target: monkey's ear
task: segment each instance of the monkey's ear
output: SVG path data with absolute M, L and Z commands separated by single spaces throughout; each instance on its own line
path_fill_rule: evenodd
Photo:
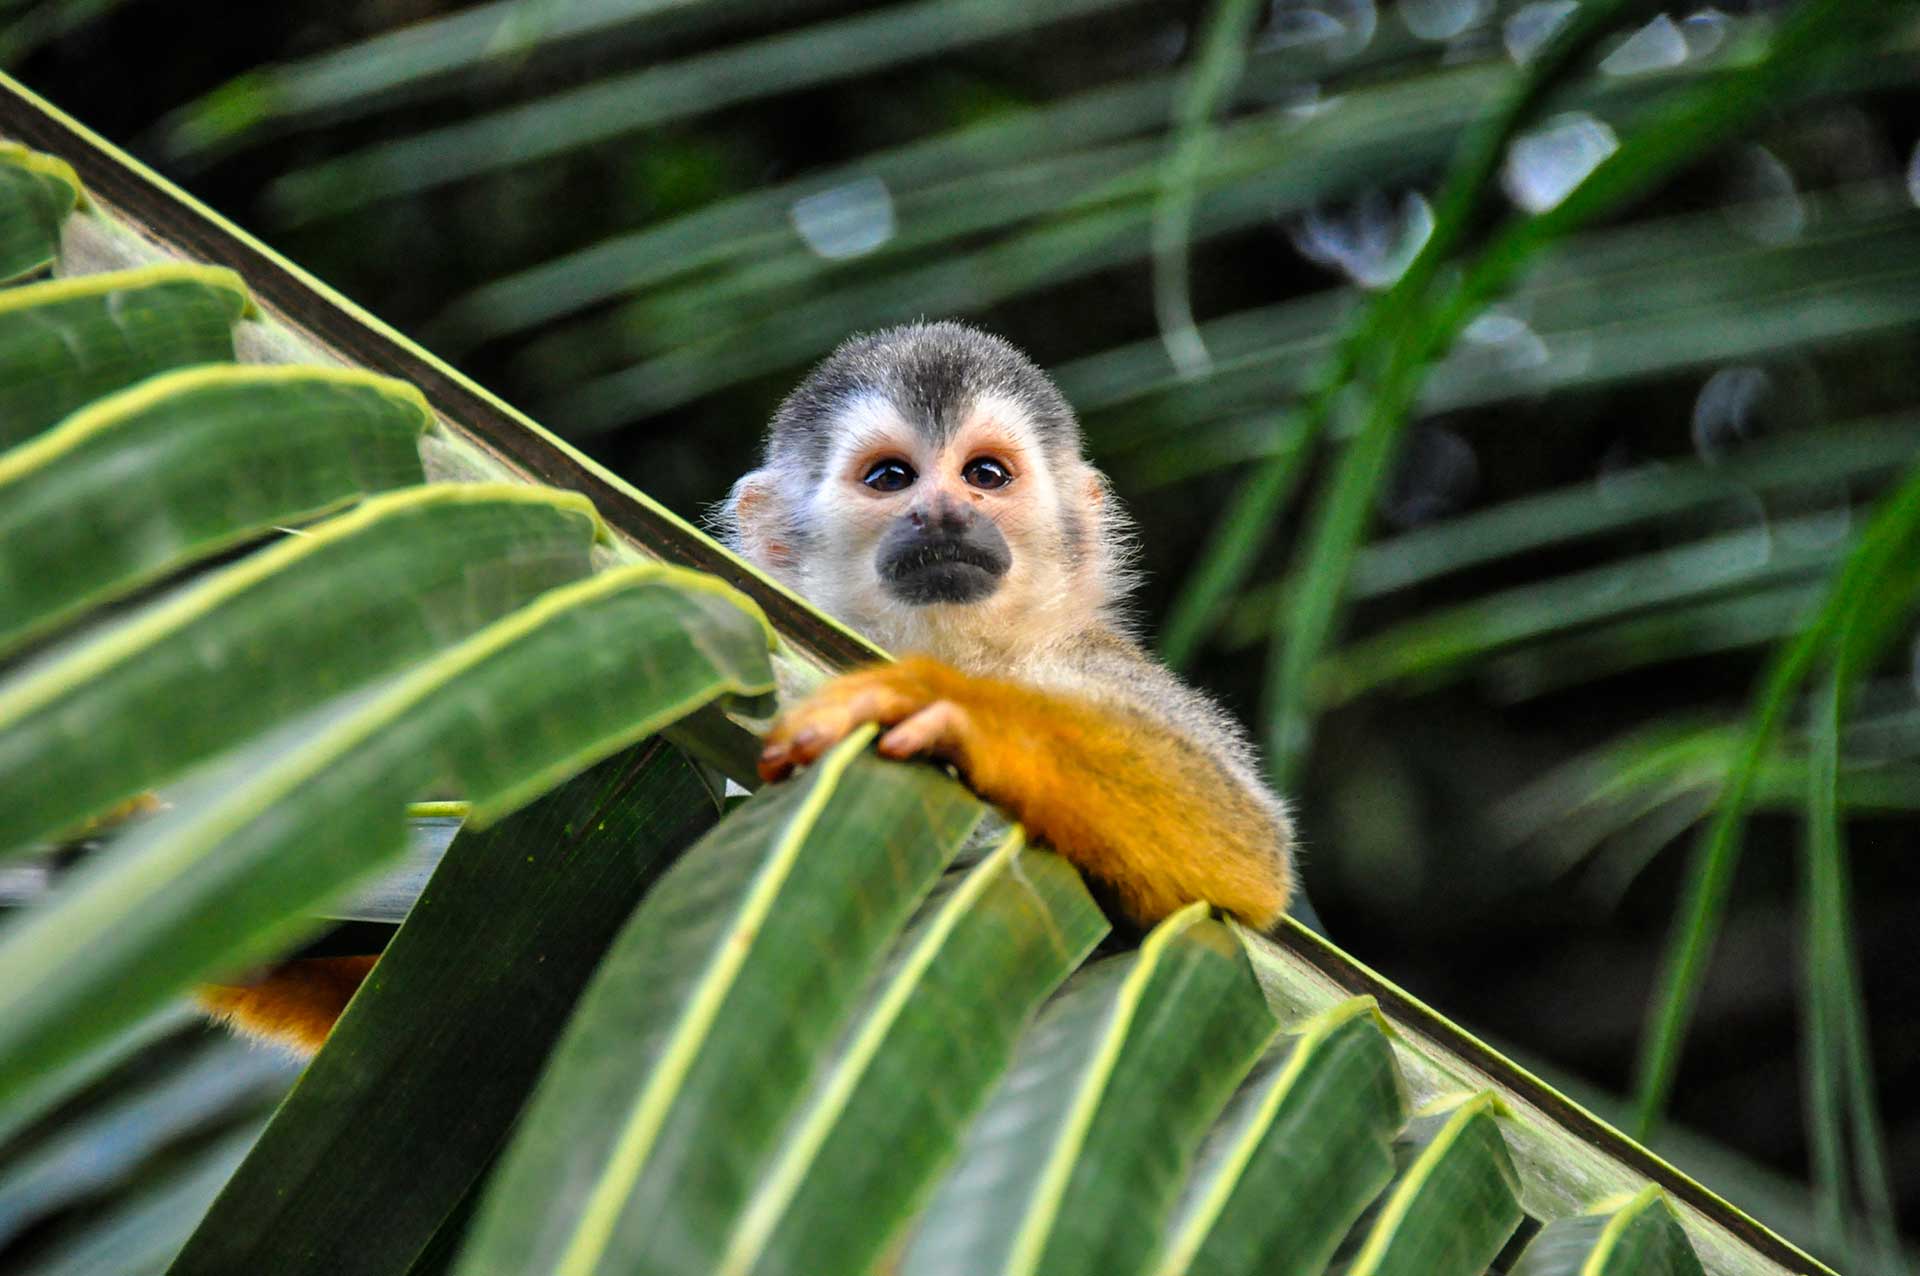
M 1081 486 L 1083 505 L 1095 523 L 1110 535 L 1121 534 L 1128 525 L 1125 512 L 1116 499 L 1111 480 L 1100 470 L 1089 463 L 1082 466 Z
M 1083 498 L 1085 507 L 1097 515 L 1104 512 L 1108 498 L 1108 481 L 1100 471 L 1089 465 L 1083 467 Z
M 789 540 L 789 516 L 773 475 L 768 469 L 751 471 L 737 481 L 724 504 L 722 523 L 729 544 L 755 564 L 776 568 L 791 566 L 794 557 Z

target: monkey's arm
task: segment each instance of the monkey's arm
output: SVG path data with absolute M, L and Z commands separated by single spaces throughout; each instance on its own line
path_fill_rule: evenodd
M 317 1051 L 378 958 L 371 956 L 297 959 L 275 967 L 260 980 L 242 985 L 205 985 L 196 990 L 196 999 L 202 1010 L 246 1035 L 269 1040 L 308 1056 Z
M 857 726 L 870 722 L 889 727 L 878 748 L 891 757 L 931 756 L 953 763 L 974 791 L 1009 810 L 1025 827 L 1110 888 L 1132 920 L 1147 925 L 1196 900 L 1204 900 L 1263 930 L 1279 919 L 1291 894 L 1284 819 L 1271 796 L 1250 791 L 1202 749 L 1146 719 L 1090 701 L 963 673 L 922 656 L 839 677 L 782 718 L 769 735 L 759 764 L 762 776 L 771 781 L 818 757 Z

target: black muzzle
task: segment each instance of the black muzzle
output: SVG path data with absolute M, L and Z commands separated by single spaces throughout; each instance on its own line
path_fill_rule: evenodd
M 877 568 L 885 587 L 894 598 L 911 605 L 962 604 L 980 601 L 996 591 L 1011 566 L 1011 553 L 999 529 L 990 521 L 972 517 L 957 527 L 951 519 L 934 526 L 923 526 L 908 518 L 884 539 L 878 551 Z

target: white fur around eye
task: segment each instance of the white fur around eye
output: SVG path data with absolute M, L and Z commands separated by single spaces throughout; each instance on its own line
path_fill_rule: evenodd
M 910 459 L 918 443 L 917 434 L 892 403 L 880 393 L 867 393 L 849 400 L 837 413 L 833 429 L 834 443 L 824 470 L 829 477 L 848 474 L 855 461 L 861 456 L 881 450 L 893 450 Z
M 985 394 L 976 400 L 960 433 L 960 442 L 965 443 L 970 438 L 995 438 L 1004 440 L 1014 452 L 1037 455 L 1041 448 L 1041 440 L 1029 413 L 1019 401 L 997 394 Z

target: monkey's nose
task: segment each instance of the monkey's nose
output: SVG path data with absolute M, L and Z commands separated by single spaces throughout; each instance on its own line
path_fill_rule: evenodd
M 976 513 L 970 505 L 941 496 L 928 507 L 917 508 L 909 512 L 909 517 L 914 526 L 927 530 L 948 533 L 957 533 L 967 531 L 975 521 Z

